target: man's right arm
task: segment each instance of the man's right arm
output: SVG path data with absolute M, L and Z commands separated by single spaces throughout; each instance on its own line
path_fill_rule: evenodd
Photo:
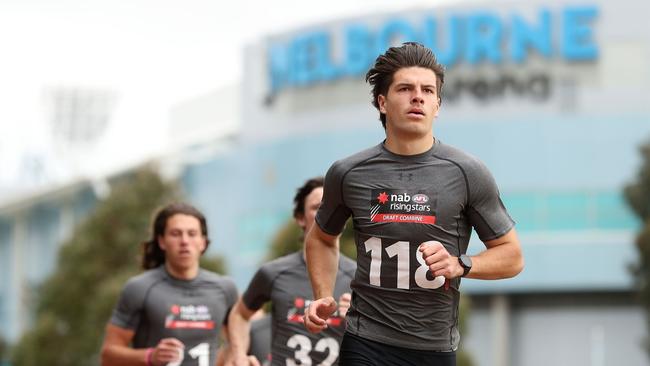
M 135 333 L 133 330 L 122 328 L 109 323 L 106 327 L 105 335 L 101 352 L 101 366 L 134 365 L 146 365 L 147 349 L 132 349 L 129 345 Z
M 228 319 L 228 350 L 226 364 L 228 366 L 249 365 L 247 355 L 250 344 L 250 328 L 251 318 L 257 311 L 249 309 L 241 298 L 240 298 L 230 312 Z
M 172 338 L 166 338 L 161 340 L 155 348 L 150 348 L 132 349 L 130 345 L 135 333 L 133 330 L 119 327 L 109 323 L 106 328 L 105 336 L 101 352 L 101 366 L 160 366 L 180 359 L 181 353 L 180 353 L 184 346 L 178 339 Z
M 326 322 L 329 317 L 337 308 L 337 304 L 333 297 L 333 291 L 335 284 L 338 267 L 339 255 L 339 235 L 335 236 L 325 233 L 316 223 L 309 232 L 305 241 L 306 261 L 315 300 L 309 306 L 305 319 L 305 325 L 309 331 L 314 333 L 319 332 L 327 327 Z

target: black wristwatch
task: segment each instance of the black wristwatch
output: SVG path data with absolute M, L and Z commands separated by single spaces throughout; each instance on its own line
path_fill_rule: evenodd
M 465 277 L 470 271 L 472 267 L 472 261 L 470 257 L 464 254 L 463 254 L 458 257 L 458 259 L 460 264 L 463 268 L 463 272 L 462 277 Z

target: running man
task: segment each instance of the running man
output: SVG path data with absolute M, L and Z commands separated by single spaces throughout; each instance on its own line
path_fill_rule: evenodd
M 478 279 L 500 279 L 516 276 L 523 268 L 523 258 L 513 221 L 501 201 L 496 183 L 488 170 L 479 160 L 434 138 L 432 127 L 440 106 L 444 72 L 430 49 L 416 43 L 406 43 L 398 47 L 392 47 L 379 57 L 365 77 L 372 87 L 373 104 L 378 110 L 387 137 L 382 143 L 334 163 L 326 175 L 323 201 L 316 217 L 316 223 L 306 239 L 306 257 L 315 299 L 311 304 L 305 317 L 305 325 L 312 333 L 328 329 L 327 320 L 337 307 L 334 295 L 334 275 L 339 255 L 338 239 L 348 218 L 353 216 L 358 268 L 351 285 L 353 294 L 340 356 L 340 365 L 415 365 L 450 366 L 456 364 L 455 352 L 459 343 L 458 320 L 459 290 L 462 277 Z M 470 258 L 466 253 L 472 227 L 487 248 L 479 254 Z
M 156 214 L 152 226 L 152 237 L 143 244 L 143 255 L 142 267 L 147 271 L 130 279 L 124 287 L 107 327 L 101 353 L 102 366 L 162 366 L 205 366 L 214 365 L 220 332 L 225 331 L 228 312 L 236 301 L 238 294 L 234 283 L 230 279 L 200 268 L 199 260 L 209 244 L 206 220 L 202 213 L 192 206 L 182 203 L 175 203 L 165 207 Z
M 272 301 L 272 329 L 271 364 L 276 366 L 307 365 L 337 365 L 340 343 L 345 327 L 345 318 L 350 299 L 350 283 L 356 268 L 354 261 L 342 255 L 337 260 L 332 269 L 332 295 L 339 299 L 339 305 L 327 320 L 328 328 L 320 334 L 310 334 L 303 325 L 304 310 L 310 305 L 312 291 L 307 272 L 304 256 L 304 249 L 264 264 L 253 277 L 248 288 L 229 315 L 230 355 L 226 365 L 246 365 L 246 353 L 249 348 L 249 339 L 250 317 L 268 301 Z M 314 219 L 323 195 L 323 179 L 319 177 L 308 180 L 297 192 L 294 199 L 294 218 L 305 234 L 314 226 Z

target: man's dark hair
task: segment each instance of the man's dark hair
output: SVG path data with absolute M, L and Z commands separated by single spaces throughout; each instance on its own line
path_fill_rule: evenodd
M 406 42 L 399 46 L 391 47 L 387 49 L 385 53 L 377 57 L 374 65 L 367 73 L 365 79 L 372 87 L 372 93 L 373 97 L 372 104 L 379 110 L 378 96 L 382 95 L 386 96 L 393 79 L 394 74 L 400 69 L 410 67 L 420 67 L 432 70 L 436 76 L 436 86 L 439 102 L 441 102 L 442 87 L 444 82 L 444 67 L 438 63 L 434 54 L 430 49 L 417 42 Z M 380 112 L 380 119 L 384 128 L 386 128 L 386 117 L 384 113 Z
M 294 202 L 293 217 L 297 218 L 304 215 L 305 211 L 305 207 L 304 206 L 306 198 L 313 190 L 319 187 L 323 187 L 324 183 L 323 177 L 319 176 L 307 180 L 301 187 L 297 189 L 296 195 L 294 197 Z
M 186 203 L 175 203 L 169 204 L 158 211 L 154 217 L 152 224 L 151 237 L 150 239 L 142 243 L 142 249 L 143 255 L 141 264 L 143 269 L 153 269 L 165 263 L 165 252 L 159 247 L 158 240 L 159 236 L 163 236 L 165 233 L 166 225 L 169 218 L 177 214 L 189 215 L 195 217 L 200 222 L 201 232 L 206 241 L 206 250 L 210 242 L 208 235 L 207 224 L 204 215 L 196 208 Z

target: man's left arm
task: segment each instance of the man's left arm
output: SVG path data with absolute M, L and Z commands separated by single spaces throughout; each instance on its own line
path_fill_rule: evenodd
M 471 256 L 472 266 L 466 277 L 476 279 L 493 280 L 514 277 L 523 270 L 524 262 L 520 244 L 515 229 L 511 228 L 507 233 L 500 237 L 492 240 L 485 241 L 486 249 L 477 255 Z M 443 276 L 448 279 L 460 277 L 464 274 L 464 269 L 461 265 L 458 257 L 452 256 L 440 242 L 434 241 L 430 241 L 422 244 L 419 249 L 426 263 L 434 276 Z
M 515 229 L 513 228 L 502 236 L 498 238 L 484 242 L 486 249 L 480 253 L 471 257 L 472 263 L 472 267 L 466 277 L 468 278 L 490 280 L 502 279 L 514 277 L 522 271 L 524 266 L 524 261 L 520 243 Z M 459 263 L 460 270 L 462 276 L 462 268 Z
M 477 279 L 492 280 L 514 277 L 523 270 L 524 262 L 520 243 L 515 228 L 514 223 L 501 199 L 495 179 L 484 164 L 476 159 L 467 163 L 466 168 L 468 187 L 467 206 L 463 207 L 469 222 L 485 245 L 487 249 L 471 257 L 471 268 L 465 277 Z M 455 261 L 458 265 L 458 276 L 462 276 L 464 271 L 457 257 Z M 505 234 L 496 237 L 499 232 Z

